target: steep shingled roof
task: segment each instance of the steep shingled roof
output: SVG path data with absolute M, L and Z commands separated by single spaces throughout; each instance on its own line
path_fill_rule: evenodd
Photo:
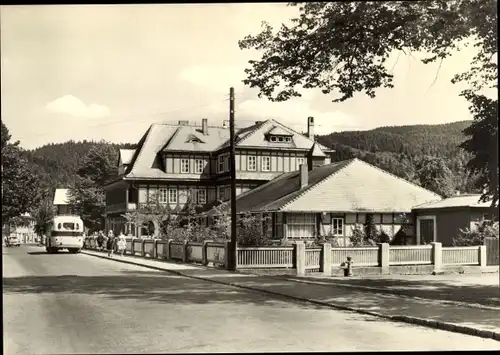
M 53 204 L 56 205 L 69 205 L 69 189 L 63 188 L 59 188 L 55 190 L 55 192 Z

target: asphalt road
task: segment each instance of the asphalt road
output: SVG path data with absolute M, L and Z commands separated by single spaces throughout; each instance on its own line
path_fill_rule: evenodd
M 48 256 L 41 247 L 23 246 L 19 248 L 3 248 L 3 282 L 4 354 L 135 353 L 214 352 L 313 351 L 439 350 L 500 349 L 500 342 L 417 326 L 391 322 L 302 303 L 287 301 L 264 294 L 178 276 L 81 254 L 75 255 L 64 253 Z

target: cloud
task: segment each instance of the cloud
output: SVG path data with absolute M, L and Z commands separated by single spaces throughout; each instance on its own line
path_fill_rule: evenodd
M 65 95 L 54 100 L 46 105 L 46 110 L 57 113 L 61 113 L 68 114 L 73 116 L 82 117 L 89 117 L 94 118 L 105 117 L 110 115 L 110 110 L 105 106 L 93 103 L 89 105 L 87 105 L 79 99 L 71 95 Z

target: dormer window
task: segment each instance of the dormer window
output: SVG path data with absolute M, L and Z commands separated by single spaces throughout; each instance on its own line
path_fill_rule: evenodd
M 186 141 L 186 143 L 204 143 L 201 139 L 196 136 L 192 134 L 191 134 Z
M 291 136 L 277 135 L 269 135 L 269 141 L 272 142 L 284 143 L 288 143 L 292 142 L 292 138 Z

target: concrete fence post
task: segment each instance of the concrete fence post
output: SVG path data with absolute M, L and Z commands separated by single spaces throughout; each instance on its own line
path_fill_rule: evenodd
M 479 251 L 479 265 L 481 270 L 487 267 L 487 249 L 486 245 L 480 245 L 479 248 L 478 253 Z
M 202 264 L 203 266 L 207 266 L 208 264 L 208 257 L 207 253 L 208 245 L 208 241 L 206 240 L 205 239 L 202 243 Z
M 189 248 L 188 241 L 186 240 L 183 241 L 183 246 L 182 250 L 183 252 L 182 257 L 182 261 L 185 263 L 187 263 L 189 259 Z
M 324 243 L 322 246 L 322 251 L 321 260 L 320 271 L 326 276 L 331 276 L 332 274 L 332 252 L 331 250 L 332 248 L 330 243 Z
M 171 242 L 173 241 L 172 239 L 168 239 L 166 244 L 164 248 L 165 254 L 165 258 L 166 260 L 170 260 L 171 258 Z
M 381 269 L 381 274 L 385 275 L 390 274 L 390 255 L 389 244 L 387 243 L 380 243 L 379 246 L 379 266 Z
M 438 242 L 432 242 L 432 262 L 434 266 L 434 273 L 438 273 L 442 272 L 443 265 L 442 256 L 442 243 Z
M 296 266 L 296 270 L 297 276 L 305 276 L 306 264 L 306 250 L 304 242 L 298 240 L 295 244 L 295 252 Z
M 131 252 L 130 252 L 133 257 L 135 254 L 135 238 L 132 238 L 131 245 Z
M 152 257 L 153 259 L 157 259 L 158 254 L 157 251 L 158 239 L 154 239 L 153 244 L 153 250 Z
M 145 247 L 146 239 L 142 239 L 141 244 L 141 255 L 142 257 L 146 257 Z

